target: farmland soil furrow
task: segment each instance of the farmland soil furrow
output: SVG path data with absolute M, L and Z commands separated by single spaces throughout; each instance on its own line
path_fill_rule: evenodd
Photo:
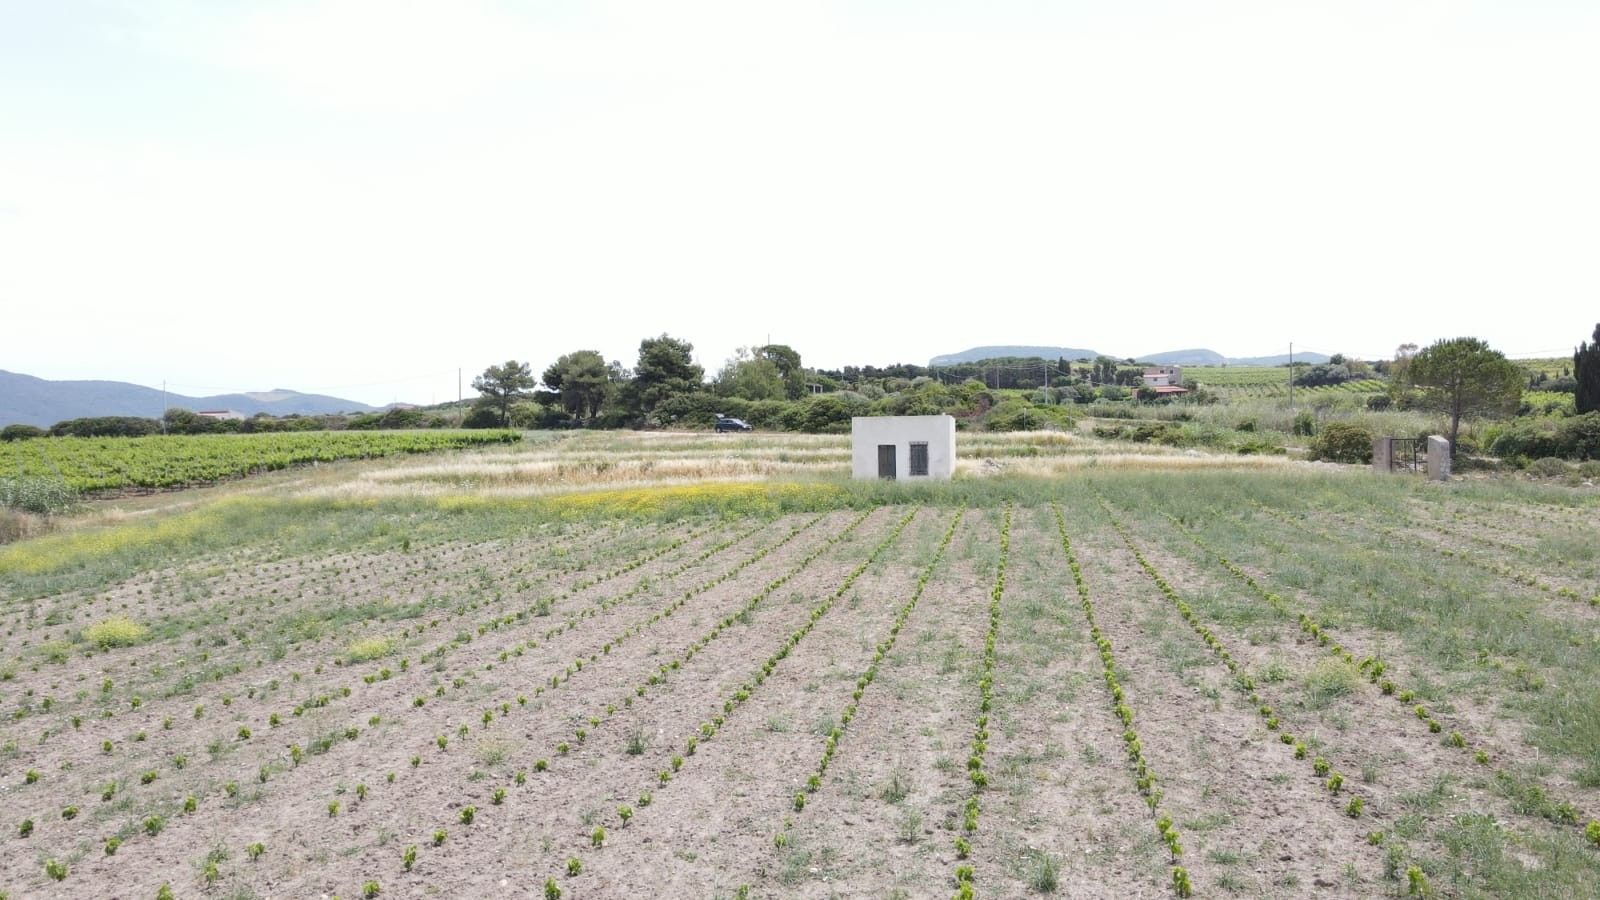
M 1129 787 L 1121 724 L 1100 699 L 1102 677 L 1062 555 L 1059 536 L 1051 507 L 1041 506 L 1019 514 L 1007 576 L 1007 597 L 997 643 L 995 710 L 990 728 L 988 786 L 983 796 L 984 839 L 972 842 L 971 861 L 979 877 L 977 891 L 981 896 L 1021 897 L 1054 883 L 1056 894 L 1073 897 L 1171 897 L 1168 855 L 1156 839 L 1146 802 Z M 949 812 L 951 833 L 960 833 L 959 801 Z
M 640 829 L 653 817 L 674 815 L 669 808 L 640 804 L 638 794 L 649 793 L 658 805 L 677 795 L 694 796 L 694 786 L 708 768 L 707 753 L 724 741 L 720 731 L 708 740 L 698 726 L 713 715 L 725 716 L 720 704 L 737 689 L 756 652 L 772 646 L 777 635 L 789 634 L 780 644 L 788 647 L 797 632 L 820 620 L 816 611 L 836 603 L 841 588 L 836 588 L 815 608 L 807 601 L 829 590 L 822 585 L 849 585 L 893 542 L 910 519 L 909 515 L 894 526 L 880 521 L 874 528 L 889 533 L 869 553 L 857 538 L 855 554 L 867 557 L 846 572 L 839 561 L 791 575 L 783 588 L 783 604 L 760 607 L 748 625 L 734 624 L 731 641 L 713 641 L 659 690 L 648 693 L 649 702 L 623 708 L 600 738 L 577 746 L 545 775 L 530 779 L 531 803 L 508 804 L 503 814 L 509 824 L 494 835 L 475 831 L 469 841 L 453 842 L 444 848 L 452 860 L 469 859 L 516 859 L 519 868 L 538 859 L 536 875 L 556 874 L 567 854 L 587 855 L 592 820 L 625 841 L 630 836 L 613 830 L 619 823 L 614 806 L 632 802 L 636 817 L 627 830 Z M 868 586 L 890 576 L 873 574 L 859 583 L 849 605 L 877 615 L 876 609 L 855 598 L 868 596 Z M 840 653 L 858 651 L 849 640 L 844 651 L 807 643 L 807 654 L 822 654 L 838 667 Z M 671 783 L 663 785 L 656 774 L 669 768 L 667 756 L 682 755 L 686 761 Z M 685 741 L 692 734 L 701 742 L 695 754 L 687 754 Z M 640 736 L 640 753 L 627 752 L 632 735 Z M 595 875 L 611 871 L 597 859 L 591 861 Z M 756 684 L 751 696 L 768 697 L 766 689 Z M 850 634 L 843 627 L 830 625 L 840 639 Z M 518 843 L 513 850 L 503 846 L 508 839 Z M 503 844 L 497 852 L 485 839 Z M 730 722 L 740 721 L 743 715 L 727 715 Z M 490 866 L 491 871 L 505 871 L 505 865 Z
M 419 793 L 402 800 L 411 833 L 421 837 L 437 828 L 450 828 L 444 817 L 467 801 L 486 811 L 482 822 L 506 822 L 510 834 L 551 836 L 552 842 L 574 832 L 571 817 L 589 812 L 597 816 L 602 807 L 579 807 L 582 798 L 593 798 L 595 787 L 630 777 L 630 790 L 647 790 L 674 733 L 703 713 L 706 692 L 734 684 L 751 645 L 765 645 L 766 637 L 803 622 L 805 606 L 791 602 L 820 580 L 837 577 L 839 560 L 811 562 L 821 548 L 801 554 L 797 547 L 793 555 L 745 579 L 757 583 L 768 578 L 783 578 L 781 595 L 757 607 L 748 607 L 749 585 L 720 585 L 688 620 L 674 620 L 658 638 L 665 645 L 680 645 L 709 621 L 733 621 L 735 641 L 709 641 L 681 671 L 630 705 L 621 702 L 632 694 L 626 685 L 644 685 L 656 665 L 648 652 L 638 657 L 634 672 L 616 674 L 612 682 L 573 682 L 576 691 L 549 709 L 563 709 L 557 716 L 543 716 L 508 739 L 506 770 L 528 769 L 528 786 L 511 794 L 502 809 L 488 809 L 485 799 L 493 784 L 464 780 L 473 768 L 462 769 L 462 759 L 441 759 L 445 769 L 433 769 Z M 439 849 L 422 849 L 417 871 L 426 871 L 430 855 L 441 854 L 452 863 L 491 851 L 490 843 L 505 837 L 508 831 L 484 831 L 481 823 Z M 617 708 L 587 740 L 577 741 L 572 730 L 591 714 L 604 714 L 607 705 Z M 858 535 L 831 552 L 861 552 Z M 636 732 L 642 742 L 642 754 L 628 754 L 625 746 Z M 535 772 L 538 759 L 549 761 L 549 772 Z M 563 740 L 570 749 L 565 755 L 554 751 Z M 518 849 L 518 858 L 530 858 L 534 850 Z M 737 617 L 743 609 L 753 609 L 745 622 Z M 389 865 L 383 854 L 369 865 Z M 576 798 L 566 798 L 567 791 L 578 791 Z
M 1185 861 L 1197 884 L 1239 885 L 1241 889 L 1266 894 L 1295 887 L 1362 897 L 1382 870 L 1381 856 L 1364 840 L 1365 828 L 1343 812 L 1343 801 L 1330 795 L 1321 778 L 1281 743 L 1237 690 L 1230 675 L 1151 582 L 1113 529 L 1081 529 L 1075 541 L 1100 612 L 1101 629 L 1116 646 L 1147 649 L 1118 656 L 1130 705 L 1141 711 L 1139 735 L 1158 772 L 1164 773 L 1164 805 L 1184 835 Z
M 912 617 L 836 751 L 821 789 L 810 797 L 802 814 L 793 812 L 793 792 L 799 789 L 794 772 L 785 772 L 769 790 L 775 817 L 756 824 L 755 840 L 729 883 L 751 883 L 753 897 L 826 895 L 846 889 L 846 896 L 922 895 L 947 880 L 962 804 L 971 784 L 960 761 L 965 752 L 976 705 L 971 690 L 982 654 L 987 579 L 979 574 L 979 565 L 993 565 L 980 541 L 996 527 L 980 513 L 968 511 L 942 565 L 929 584 Z M 814 764 L 826 721 L 807 722 L 769 716 L 765 730 L 775 732 L 801 731 L 811 740 Z M 783 847 L 775 847 L 776 835 L 785 823 L 789 824 Z
M 334 752 L 345 745 L 344 728 L 362 734 L 374 723 L 365 723 L 338 711 L 337 706 L 326 709 L 311 708 L 304 717 L 283 716 L 285 727 L 274 730 L 274 736 L 252 735 L 276 748 L 263 760 L 252 759 L 245 765 L 234 764 L 233 776 L 245 801 L 252 801 L 259 789 L 257 768 L 265 767 L 275 788 L 293 789 L 292 784 L 326 767 L 315 765 L 292 765 L 282 749 L 296 732 L 288 725 L 295 722 L 306 735 L 324 735 L 315 742 L 297 744 L 308 751 L 303 759 L 313 763 L 323 759 L 313 744 L 324 745 Z M 142 769 L 124 769 L 117 802 L 96 811 L 99 816 L 124 816 L 124 824 L 114 829 L 126 841 L 137 836 L 139 818 L 156 811 L 170 819 L 185 789 L 209 807 L 219 802 L 231 807 L 242 805 L 239 798 L 223 798 L 221 789 L 227 776 L 217 772 L 203 783 L 195 781 L 197 775 L 204 779 L 206 770 L 187 767 L 182 772 L 172 771 L 172 757 L 154 756 L 139 762 L 139 766 L 156 766 L 148 770 L 164 773 L 151 788 L 133 784 L 133 775 Z M 384 707 L 378 718 L 384 730 L 392 732 L 398 727 L 411 727 L 418 718 L 411 703 L 403 679 L 397 676 L 391 681 L 376 681 L 380 688 L 387 686 L 397 696 L 373 702 L 372 695 L 358 702 L 366 703 L 359 717 L 364 718 L 375 708 Z M 248 745 L 231 741 L 232 731 L 223 730 L 212 747 L 221 747 L 225 757 Z M 84 789 L 98 793 L 102 782 L 111 779 L 95 776 L 86 780 Z M 139 836 L 121 851 L 124 856 L 140 852 L 137 845 L 148 839 Z M 130 788 L 147 800 L 132 807 Z M 463 711 L 463 720 L 478 715 L 478 707 Z M 477 642 L 477 652 L 485 656 L 494 651 Z M 329 785 L 336 791 L 354 787 L 353 783 Z M 412 666 L 409 671 L 420 678 L 424 666 Z M 205 759 L 197 754 L 190 759 L 197 764 Z M 87 834 L 91 845 L 100 838 Z M 389 771 L 403 771 L 397 764 Z M 379 773 L 372 773 L 370 780 L 375 781 Z M 471 682 L 463 682 L 461 687 L 471 687 Z M 289 775 L 288 784 L 283 784 L 285 774 Z

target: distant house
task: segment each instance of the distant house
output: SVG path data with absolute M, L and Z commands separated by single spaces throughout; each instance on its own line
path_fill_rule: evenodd
M 1159 385 L 1152 388 L 1158 397 L 1180 396 L 1189 392 L 1187 388 L 1177 385 Z
M 194 413 L 198 417 L 216 420 L 242 420 L 246 418 L 242 413 L 231 410 L 202 410 Z
M 1182 371 L 1180 366 L 1155 366 L 1145 368 L 1143 375 L 1143 381 L 1145 386 L 1159 389 L 1163 387 L 1172 387 L 1182 385 Z

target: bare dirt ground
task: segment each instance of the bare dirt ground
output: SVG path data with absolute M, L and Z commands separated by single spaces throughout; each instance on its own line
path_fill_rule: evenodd
M 1583 897 L 1599 852 L 1582 836 L 1600 801 L 1583 749 L 1565 750 L 1549 720 L 1574 660 L 1586 659 L 1590 610 L 1561 617 L 1562 598 L 1457 561 L 1372 573 L 1357 563 L 1380 552 L 1356 512 L 1315 543 L 1287 544 L 1273 521 L 1241 518 L 1207 526 L 1204 548 L 1163 524 L 1130 501 L 1082 492 L 1060 507 L 1136 733 L 1184 852 L 1172 855 L 1140 790 L 1049 500 L 1011 505 L 1009 547 L 999 541 L 1007 505 L 895 505 L 778 515 L 562 525 L 545 533 L 285 556 L 264 545 L 161 566 L 100 588 L 15 601 L 1 611 L 4 719 L 0 726 L 0 892 L 6 897 L 154 897 L 165 883 L 177 897 L 363 897 L 488 897 L 690 897 L 950 897 L 969 875 L 975 896 L 1171 897 L 1176 866 L 1203 896 L 1399 897 L 1420 882 L 1439 895 Z M 1544 559 L 1553 526 L 1534 516 L 1496 547 L 1456 537 L 1423 539 L 1529 569 Z M 970 778 L 991 597 L 1004 562 L 981 788 Z M 1490 647 L 1475 617 L 1497 602 L 1559 647 L 1523 656 L 1510 641 Z M 91 649 L 75 637 L 89 623 L 116 613 L 150 628 L 135 646 Z M 1380 679 L 1308 632 L 1301 615 L 1322 624 L 1353 660 L 1383 660 Z M 983 810 L 974 830 L 963 822 L 972 797 Z

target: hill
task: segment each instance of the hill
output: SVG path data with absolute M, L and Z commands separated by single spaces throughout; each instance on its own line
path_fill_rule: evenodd
M 1096 351 L 1073 348 L 1037 346 L 985 346 L 972 348 L 958 353 L 936 356 L 929 363 L 930 367 L 947 366 L 993 359 L 1012 358 L 1040 358 L 1052 360 L 1062 358 L 1070 360 L 1093 359 L 1099 355 Z
M 1280 366 L 1291 362 L 1289 354 L 1229 359 L 1227 364 L 1238 366 Z M 1313 365 L 1320 365 L 1328 362 L 1330 357 L 1324 354 L 1307 351 L 1294 353 L 1293 361 L 1298 364 L 1303 363 Z
M 159 416 L 166 407 L 181 407 L 193 410 L 228 409 L 249 416 L 262 412 L 278 416 L 293 414 L 312 415 L 345 412 L 370 412 L 376 408 L 358 402 L 324 395 L 306 394 L 288 390 L 193 397 L 169 393 L 136 384 L 111 381 L 54 381 L 0 370 L 0 425 L 21 423 L 45 427 L 66 419 L 94 416 Z
M 1199 365 L 1211 366 L 1228 364 L 1229 360 L 1218 352 L 1207 349 L 1187 349 L 1142 355 L 1134 358 L 1141 362 L 1162 365 L 1194 366 Z

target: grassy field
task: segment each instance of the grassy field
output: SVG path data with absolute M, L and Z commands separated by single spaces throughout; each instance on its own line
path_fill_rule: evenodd
M 846 481 L 847 443 L 840 437 L 585 434 L 441 456 L 342 463 L 86 515 L 55 533 L 0 549 L 0 895 L 172 897 L 384 896 L 683 897 L 1369 896 L 1591 897 L 1600 877 L 1600 507 L 1592 491 L 1516 482 L 1429 483 L 1288 461 L 1124 447 L 1070 434 L 962 435 L 957 480 L 916 486 Z

